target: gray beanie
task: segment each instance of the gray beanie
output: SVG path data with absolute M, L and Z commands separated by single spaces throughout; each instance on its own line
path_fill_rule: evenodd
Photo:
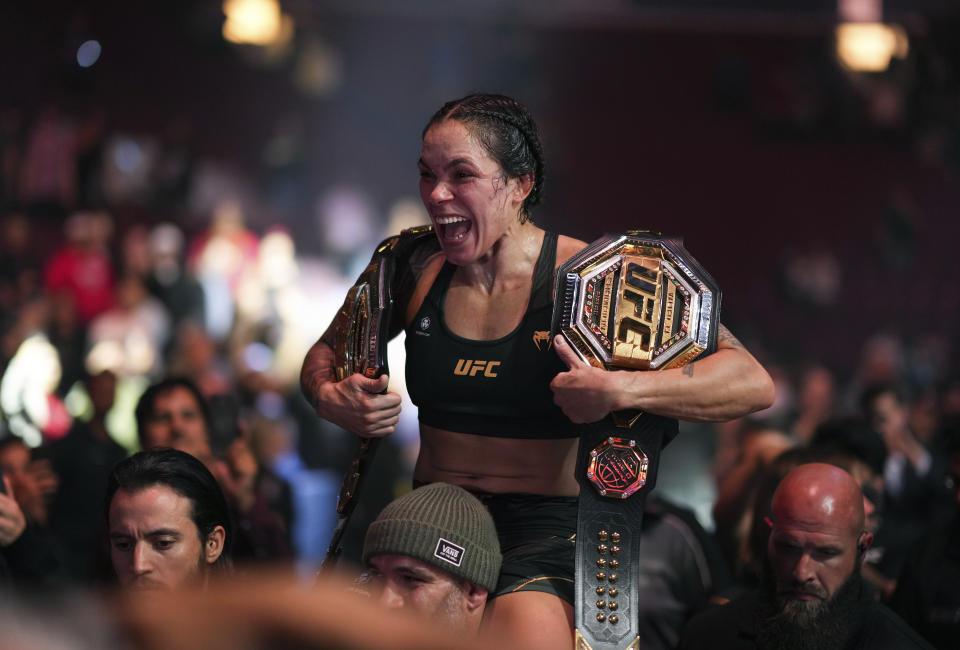
M 502 560 L 495 524 L 485 506 L 474 496 L 462 488 L 444 483 L 434 483 L 416 489 L 390 503 L 369 527 L 364 541 L 363 560 L 367 564 L 371 557 L 388 554 L 405 555 L 422 561 L 491 591 L 496 587 Z

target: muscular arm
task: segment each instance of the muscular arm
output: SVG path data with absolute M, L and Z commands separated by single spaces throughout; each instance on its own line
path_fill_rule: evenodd
M 397 393 L 385 392 L 389 381 L 387 374 L 373 380 L 358 373 L 349 376 L 339 382 L 335 380 L 333 350 L 321 337 L 308 351 L 301 370 L 300 380 L 302 392 L 320 417 L 356 434 L 365 437 L 385 436 L 393 432 L 399 419 L 401 399 Z
M 599 420 L 612 410 L 639 409 L 655 414 L 691 421 L 723 421 L 737 418 L 767 407 L 773 402 L 774 388 L 772 380 L 760 364 L 726 328 L 721 324 L 717 352 L 681 368 L 658 371 L 604 371 L 583 363 L 560 336 L 556 345 L 557 352 L 570 368 L 568 372 L 559 374 L 551 384 L 556 402 L 574 422 L 589 422 Z
M 308 351 L 302 366 L 300 376 L 300 385 L 302 394 L 319 414 L 320 405 L 319 398 L 321 386 L 326 383 L 335 381 L 334 362 L 334 354 L 332 349 L 321 337 Z
M 715 353 L 681 368 L 657 372 L 629 373 L 633 375 L 615 408 L 640 408 L 651 413 L 693 421 L 724 421 L 744 416 L 772 405 L 774 397 L 774 387 L 771 377 L 725 326 L 720 325 L 718 348 Z
M 349 330 L 347 309 L 342 307 L 325 333 L 308 351 L 301 369 L 300 380 L 302 392 L 319 416 L 361 436 L 383 436 L 392 432 L 399 420 L 401 398 L 397 393 L 387 392 L 388 378 L 385 374 L 374 380 L 357 373 L 337 381 L 337 360 L 333 349 L 337 334 Z M 368 270 L 384 255 L 397 256 L 396 271 L 391 287 L 394 303 L 388 328 L 388 338 L 392 339 L 404 326 L 408 310 L 415 307 L 423 297 L 419 280 L 425 269 L 432 264 L 438 271 L 442 262 L 439 245 L 431 230 L 415 229 L 402 233 L 392 252 L 383 252 L 390 239 L 384 241 L 375 253 Z

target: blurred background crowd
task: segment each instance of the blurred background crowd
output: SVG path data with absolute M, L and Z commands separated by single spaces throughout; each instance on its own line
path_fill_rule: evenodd
M 591 241 L 605 232 L 641 227 L 679 234 L 724 290 L 723 320 L 773 374 L 777 402 L 748 421 L 688 426 L 664 453 L 658 492 L 691 512 L 721 550 L 723 569 L 740 581 L 756 579 L 756 544 L 768 470 L 780 475 L 805 458 L 835 458 L 865 485 L 880 536 L 869 560 L 878 594 L 891 599 L 910 550 L 956 512 L 956 470 L 949 461 L 958 444 L 960 409 L 960 269 L 955 250 L 960 232 L 960 12 L 949 2 L 790 2 L 773 11 L 760 3 L 550 2 L 410 2 L 404 9 L 371 2 L 248 2 L 269 11 L 254 23 L 276 22 L 274 33 L 259 42 L 231 20 L 230 3 L 176 0 L 156 10 L 134 3 L 40 1 L 0 6 L 0 417 L 0 465 L 32 526 L 46 527 L 64 543 L 92 536 L 100 506 L 92 478 L 109 470 L 64 451 L 63 440 L 78 430 L 93 430 L 104 460 L 139 449 L 134 409 L 146 387 L 171 375 L 190 378 L 211 405 L 211 447 L 234 474 L 251 465 L 282 524 L 285 550 L 252 558 L 278 560 L 311 576 L 329 540 L 340 477 L 356 444 L 352 436 L 317 419 L 299 393 L 297 377 L 305 351 L 321 334 L 378 240 L 427 219 L 414 194 L 420 131 L 433 108 L 474 88 L 515 95 L 529 106 L 544 130 L 548 164 L 547 199 L 534 219 L 550 228 Z M 407 402 L 401 426 L 380 455 L 345 553 L 357 561 L 364 522 L 408 486 L 417 444 L 415 409 Z M 886 65 L 867 72 L 837 58 L 837 18 L 861 5 L 879 7 L 879 17 L 897 25 Z M 93 565 L 81 557 L 73 581 L 93 581 Z M 403 348 L 394 341 L 389 360 L 395 371 L 403 368 Z M 394 373 L 390 390 L 403 391 L 402 371 Z

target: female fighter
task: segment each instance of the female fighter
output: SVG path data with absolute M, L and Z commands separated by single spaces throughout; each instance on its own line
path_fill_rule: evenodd
M 727 330 L 721 329 L 717 352 L 680 369 L 651 372 L 606 372 L 582 362 L 561 338 L 549 339 L 556 266 L 584 247 L 586 242 L 544 231 L 530 219 L 544 192 L 544 163 L 537 127 L 525 107 L 505 96 L 476 94 L 444 104 L 425 127 L 419 162 L 420 194 L 437 236 L 412 253 L 398 271 L 406 279 L 394 313 L 407 338 L 406 376 L 411 398 L 418 407 L 421 446 L 413 478 L 418 483 L 442 481 L 463 486 L 486 502 L 497 523 L 504 559 L 500 584 L 487 607 L 487 624 L 519 641 L 523 647 L 554 649 L 573 646 L 573 573 L 578 485 L 573 475 L 580 423 L 598 421 L 614 409 L 635 408 L 671 418 L 704 421 L 728 420 L 768 406 L 773 400 L 773 383 L 760 365 Z M 337 323 L 309 350 L 301 375 L 302 389 L 318 415 L 360 436 L 389 436 L 398 422 L 401 397 L 386 390 L 389 377 L 370 379 L 358 373 L 336 382 L 330 336 Z

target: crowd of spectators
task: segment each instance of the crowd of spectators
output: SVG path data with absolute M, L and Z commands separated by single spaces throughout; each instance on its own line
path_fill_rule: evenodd
M 8 109 L 0 123 L 0 465 L 9 497 L 0 496 L 0 552 L 12 590 L 110 582 L 102 517 L 106 480 L 114 464 L 149 443 L 134 408 L 150 386 L 176 387 L 174 377 L 185 377 L 206 413 L 206 446 L 196 454 L 217 478 L 242 529 L 245 514 L 262 507 L 265 512 L 248 525 L 249 553 L 235 559 L 239 568 L 263 562 L 299 567 L 310 576 L 328 541 L 340 474 L 352 452 L 353 437 L 319 422 L 297 391 L 298 363 L 333 311 L 305 329 L 301 324 L 310 301 L 336 308 L 348 280 L 334 273 L 323 295 L 305 292 L 293 240 L 279 227 L 257 232 L 245 225 L 241 203 L 226 195 L 206 215 L 190 215 L 186 200 L 194 166 L 182 149 L 168 148 L 155 176 L 140 179 L 140 200 L 131 204 L 118 163 L 136 152 L 107 147 L 111 137 L 99 113 L 78 121 L 50 107 L 26 119 Z M 893 334 L 848 333 L 848 345 L 859 348 L 861 363 L 855 368 L 832 368 L 827 359 L 809 359 L 796 368 L 780 364 L 791 356 L 770 338 L 753 344 L 779 386 L 775 406 L 749 419 L 715 426 L 712 479 L 717 487 L 712 520 L 696 521 L 686 509 L 665 501 L 650 502 L 650 593 L 671 594 L 642 605 L 653 629 L 668 619 L 670 631 L 661 633 L 663 648 L 676 643 L 682 623 L 710 599 L 721 600 L 758 582 L 763 562 L 771 495 L 780 479 L 799 463 L 826 462 L 845 468 L 861 486 L 868 502 L 867 522 L 876 539 L 865 558 L 864 576 L 879 599 L 895 604 L 919 631 L 936 635 L 960 609 L 955 583 L 939 592 L 917 578 L 951 552 L 949 545 L 913 552 L 942 528 L 956 537 L 958 463 L 952 462 L 960 445 L 960 381 L 951 342 L 924 348 Z M 364 526 L 384 503 L 407 490 L 414 437 L 401 431 L 394 449 L 380 454 L 358 530 L 345 538 L 346 559 L 358 562 Z M 22 513 L 22 525 L 9 525 L 10 496 Z M 22 555 L 23 541 L 51 553 Z M 252 502 L 237 483 L 257 486 Z M 256 529 L 266 521 L 270 534 L 258 539 Z M 764 337 L 762 318 L 753 323 L 757 336 Z M 674 557 L 682 545 L 689 557 L 682 561 Z
M 97 579 L 95 564 L 84 560 L 95 544 L 105 477 L 114 463 L 141 447 L 134 410 L 142 394 L 151 385 L 171 376 L 188 377 L 209 409 L 209 437 L 214 456 L 236 474 L 244 461 L 288 495 L 288 503 L 281 510 L 287 541 L 303 573 L 310 574 L 322 556 L 331 528 L 339 472 L 353 439 L 318 422 L 298 394 L 296 379 L 304 352 L 324 327 L 303 294 L 312 275 L 301 273 L 293 239 L 282 227 L 255 233 L 246 226 L 241 200 L 227 192 L 212 204 L 210 213 L 197 216 L 194 205 L 195 166 L 176 140 L 133 138 L 109 131 L 100 111 L 80 118 L 50 106 L 26 120 L 16 109 L 4 109 L 0 140 L 0 433 L 4 447 L 2 468 L 32 525 L 45 529 L 75 558 L 65 576 L 81 584 Z M 342 293 L 345 276 L 333 265 L 324 265 L 318 273 L 331 292 Z M 385 470 L 380 505 L 393 493 L 392 474 Z M 237 453 L 236 440 L 242 441 L 245 453 Z M 290 562 L 289 552 L 275 559 Z

